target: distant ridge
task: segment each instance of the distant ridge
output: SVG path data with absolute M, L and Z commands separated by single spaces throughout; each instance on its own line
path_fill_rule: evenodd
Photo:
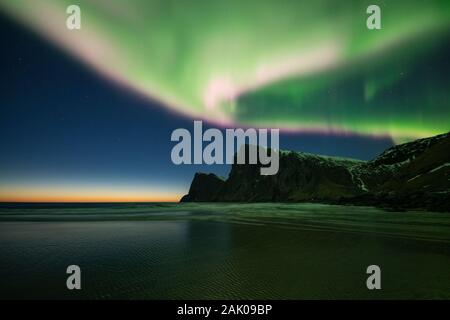
M 280 151 L 280 161 L 278 174 L 271 176 L 260 176 L 260 164 L 234 164 L 226 181 L 213 174 L 196 173 L 188 194 L 182 198 L 180 202 L 314 202 L 376 206 L 399 210 L 406 209 L 422 209 L 436 211 L 450 211 L 450 132 L 433 137 L 421 139 L 391 147 L 372 160 L 366 161 L 317 155 L 307 153 L 290 151 Z

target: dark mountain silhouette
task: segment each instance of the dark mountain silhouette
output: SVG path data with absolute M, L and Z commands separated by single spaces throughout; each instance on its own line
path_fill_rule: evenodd
M 450 133 L 422 139 L 389 148 L 371 161 L 363 161 L 343 158 L 323 156 L 291 151 L 280 151 L 279 171 L 276 175 L 268 176 L 260 175 L 260 164 L 233 164 L 228 180 L 223 180 L 213 174 L 196 173 L 188 194 L 181 199 L 182 202 L 196 201 L 203 202 L 311 202 L 379 206 L 398 210 L 405 209 L 422 209 L 438 211 L 450 211 Z M 250 146 L 245 146 L 247 152 Z

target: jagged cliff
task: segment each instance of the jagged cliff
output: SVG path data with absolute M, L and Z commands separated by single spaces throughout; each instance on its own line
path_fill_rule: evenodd
M 450 211 L 450 133 L 418 140 L 389 148 L 373 160 L 365 161 L 316 155 L 291 151 L 280 151 L 279 171 L 276 175 L 268 176 L 259 175 L 261 165 L 233 164 L 228 180 L 224 180 L 212 174 L 196 173 L 188 195 L 184 196 L 181 201 L 287 202 L 317 202 L 381 206 L 399 209 L 406 208 L 421 208 L 442 211 Z
M 225 181 L 214 174 L 196 173 L 190 187 L 188 194 L 182 197 L 181 202 L 196 202 L 213 201 L 216 197 L 217 193 L 224 185 Z

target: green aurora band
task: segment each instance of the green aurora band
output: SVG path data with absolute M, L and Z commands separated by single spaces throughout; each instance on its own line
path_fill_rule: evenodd
M 340 134 L 352 133 L 376 136 L 389 136 L 398 141 L 438 134 L 450 130 L 449 76 L 441 72 L 443 60 L 448 64 L 448 58 L 441 51 L 450 47 L 450 0 L 369 1 L 361 0 L 320 0 L 306 1 L 266 0 L 192 0 L 188 1 L 150 0 L 0 0 L 0 11 L 14 18 L 64 49 L 110 79 L 161 103 L 171 109 L 194 118 L 201 118 L 222 125 L 235 125 L 280 128 L 286 130 Z M 82 14 L 82 30 L 73 31 L 66 29 L 66 8 L 72 4 L 79 4 Z M 375 3 L 381 7 L 382 30 L 366 29 L 367 6 Z

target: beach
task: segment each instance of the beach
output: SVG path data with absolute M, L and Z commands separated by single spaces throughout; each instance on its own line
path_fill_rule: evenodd
M 185 204 L 150 203 L 146 204 L 1 204 L 0 209 L 0 257 L 1 298 L 78 299 L 399 299 L 450 299 L 450 216 L 444 213 L 422 212 L 393 212 L 367 207 L 337 206 L 314 204 L 261 204 L 193 203 Z M 66 267 L 73 264 L 80 266 L 82 274 L 82 289 L 69 291 L 66 287 Z M 366 286 L 366 268 L 370 265 L 380 265 L 382 290 L 368 290 Z

